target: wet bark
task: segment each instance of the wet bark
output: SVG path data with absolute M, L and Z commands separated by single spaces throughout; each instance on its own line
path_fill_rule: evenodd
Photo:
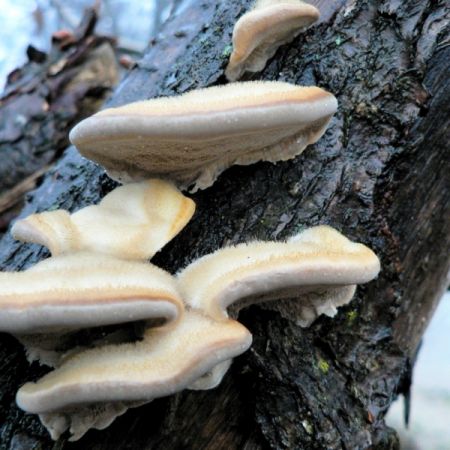
M 68 145 L 68 130 L 81 119 L 97 111 L 118 80 L 118 71 L 111 39 L 95 35 L 94 30 L 97 19 L 96 10 L 87 10 L 79 27 L 73 32 L 61 30 L 54 33 L 51 48 L 48 54 L 29 46 L 27 52 L 29 62 L 9 74 L 3 95 L 0 99 L 0 234 L 6 229 L 10 221 L 23 206 L 23 195 L 35 187 L 37 181 L 53 162 L 59 158 Z
M 368 244 L 380 257 L 383 268 L 378 280 L 359 288 L 355 299 L 334 318 L 321 318 L 306 330 L 274 313 L 255 306 L 242 312 L 240 319 L 255 336 L 251 350 L 236 360 L 221 386 L 209 392 L 183 392 L 128 412 L 105 431 L 91 431 L 71 448 L 258 449 L 262 448 L 355 449 L 399 447 L 396 435 L 383 421 L 390 404 L 400 392 L 407 393 L 415 351 L 446 283 L 449 269 L 450 217 L 449 123 L 450 83 L 449 8 L 444 1 L 344 0 L 332 2 L 316 1 L 325 10 L 320 24 L 279 50 L 263 72 L 251 78 L 320 85 L 336 95 L 341 106 L 325 136 L 293 161 L 276 164 L 263 163 L 227 170 L 211 188 L 194 196 L 198 210 L 191 224 L 153 260 L 173 273 L 193 259 L 227 244 L 253 239 L 282 239 L 305 227 L 323 223 L 334 226 L 350 238 Z M 112 96 L 109 106 L 140 99 L 183 92 L 190 89 L 225 82 L 223 72 L 230 50 L 230 39 L 233 23 L 249 7 L 249 1 L 184 1 L 162 28 L 162 32 Z M 0 437 L 2 448 L 66 448 L 66 440 L 53 444 L 35 417 L 23 414 L 14 404 L 14 393 L 24 381 L 36 378 L 44 369 L 27 365 L 19 343 L 5 334 L 1 343 Z M 73 210 L 97 201 L 115 186 L 97 165 L 82 159 L 70 148 L 29 197 L 22 215 L 58 207 Z M 11 270 L 27 267 L 48 254 L 35 245 L 19 245 L 6 235 L 0 243 L 1 268 Z

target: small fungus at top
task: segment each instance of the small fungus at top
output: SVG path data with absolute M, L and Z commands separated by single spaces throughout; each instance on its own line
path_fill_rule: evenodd
M 241 17 L 235 25 L 232 38 L 233 48 L 229 63 L 225 72 L 229 81 L 237 81 L 245 71 L 256 72 L 260 71 L 265 67 L 266 63 L 275 53 L 280 46 L 291 41 L 299 34 L 319 19 L 320 13 L 315 7 L 300 0 L 257 0 L 252 9 Z

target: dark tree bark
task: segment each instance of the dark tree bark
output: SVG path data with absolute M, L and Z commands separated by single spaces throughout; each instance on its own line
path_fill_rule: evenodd
M 21 210 L 24 193 L 34 188 L 36 181 L 62 153 L 68 146 L 68 130 L 79 121 L 97 111 L 118 79 L 118 69 L 111 39 L 93 34 L 97 18 L 95 9 L 88 9 L 85 14 L 79 27 L 72 33 L 62 30 L 54 33 L 51 48 L 48 55 L 29 45 L 27 52 L 29 61 L 22 67 L 11 72 L 8 78 L 4 93 L 0 99 L 0 153 L 1 157 L 0 172 L 0 234 L 5 230 L 14 214 L 16 209 Z
M 337 96 L 341 106 L 325 136 L 295 160 L 274 165 L 266 163 L 228 169 L 211 188 L 194 196 L 198 209 L 193 221 L 153 262 L 173 272 L 195 258 L 227 244 L 255 238 L 282 239 L 305 227 L 325 222 L 341 230 L 344 234 L 373 248 L 381 258 L 382 272 L 377 280 L 358 289 L 356 298 L 333 319 L 321 317 L 307 330 L 260 307 L 250 307 L 239 318 L 252 331 L 255 340 L 251 350 L 236 360 L 221 386 L 206 392 L 183 392 L 128 412 L 105 431 L 90 431 L 83 439 L 69 448 L 245 449 L 274 448 L 337 449 L 398 448 L 397 434 L 386 426 L 383 419 L 393 399 L 401 392 L 407 395 L 415 351 L 445 285 L 449 268 L 450 214 L 449 130 L 450 86 L 449 6 L 446 1 L 344 0 L 318 3 L 325 10 L 320 24 L 281 49 L 257 78 L 323 86 Z M 162 32 L 114 94 L 109 106 L 225 82 L 223 72 L 230 49 L 230 38 L 234 22 L 249 7 L 249 1 L 185 1 L 163 27 Z M 3 448 L 64 448 L 64 440 L 53 445 L 35 417 L 23 414 L 14 404 L 14 394 L 21 384 L 40 375 L 44 370 L 26 363 L 20 344 L 5 334 L 1 346 L 1 440 Z M 82 158 L 71 148 L 31 195 L 22 215 L 57 207 L 73 210 L 97 201 L 114 187 L 100 168 Z M 48 253 L 37 246 L 17 244 L 8 235 L 0 242 L 0 259 L 3 270 L 21 269 L 37 262 Z

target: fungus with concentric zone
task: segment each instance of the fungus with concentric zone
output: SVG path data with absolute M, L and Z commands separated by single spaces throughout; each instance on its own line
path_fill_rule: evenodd
M 70 133 L 70 140 L 84 156 L 104 166 L 111 177 L 124 183 L 154 177 L 172 180 L 181 188 L 203 189 L 213 184 L 218 175 L 233 164 L 247 165 L 260 161 L 276 162 L 290 159 L 300 154 L 306 146 L 315 142 L 321 137 L 337 107 L 336 97 L 317 87 L 303 87 L 281 82 L 264 82 L 237 83 L 191 91 L 180 96 L 151 99 L 104 110 L 80 122 Z
M 232 38 L 233 50 L 225 73 L 228 80 L 235 81 L 241 77 L 244 72 L 259 72 L 265 67 L 266 63 L 275 53 L 278 47 L 291 41 L 299 34 L 319 19 L 320 13 L 315 7 L 300 0 L 257 0 L 252 9 L 240 18 L 235 25 Z
M 74 254 L 57 256 L 45 260 L 22 272 L 0 272 L 0 331 L 19 335 L 23 334 L 60 332 L 121 323 L 140 321 L 177 321 L 184 311 L 184 305 L 179 294 L 177 284 L 171 275 L 163 270 L 147 263 L 115 259 L 105 255 L 79 252 Z
M 193 262 L 178 274 L 179 284 L 184 300 L 191 308 L 199 310 L 220 321 L 228 319 L 227 307 L 233 306 L 235 317 L 239 309 L 250 304 L 265 302 L 277 303 L 284 299 L 291 299 L 290 304 L 291 319 L 295 310 L 297 322 L 304 327 L 310 325 L 315 318 L 322 314 L 335 316 L 337 307 L 349 302 L 353 296 L 357 284 L 365 283 L 376 277 L 380 269 L 380 264 L 376 255 L 364 245 L 352 242 L 337 231 L 327 226 L 318 226 L 306 230 L 292 237 L 285 242 L 256 242 L 220 249 Z M 196 389 L 208 389 L 217 385 L 228 368 L 225 362 L 192 385 Z
M 55 439 L 70 426 L 74 434 L 73 440 L 80 438 L 93 424 L 84 422 L 79 418 L 86 414 L 92 414 L 89 405 L 104 404 L 112 404 L 113 409 L 102 418 L 101 425 L 109 424 L 116 416 L 122 414 L 124 405 L 135 402 L 146 402 L 181 391 L 215 366 L 244 352 L 251 345 L 251 335 L 244 326 L 231 319 L 218 321 L 194 311 L 186 311 L 183 317 L 172 327 L 147 328 L 142 341 L 87 350 L 68 357 L 60 367 L 46 375 L 35 383 L 27 383 L 19 389 L 16 399 L 19 406 L 26 411 L 39 414 Z M 71 422 L 71 417 L 77 418 L 80 428 Z

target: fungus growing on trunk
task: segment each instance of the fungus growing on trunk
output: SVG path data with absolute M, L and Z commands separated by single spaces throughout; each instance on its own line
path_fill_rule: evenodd
M 302 87 L 280 82 L 258 82 L 236 83 L 192 91 L 180 96 L 147 100 L 104 110 L 79 123 L 70 133 L 70 140 L 84 156 L 97 162 L 105 167 L 111 177 L 123 182 L 135 181 L 150 177 L 156 177 L 173 180 L 180 188 L 203 189 L 213 184 L 218 175 L 233 164 L 247 165 L 260 161 L 274 162 L 291 159 L 301 153 L 307 145 L 314 143 L 322 136 L 330 119 L 337 109 L 337 101 L 333 95 L 317 87 Z
M 86 251 L 106 254 L 125 259 L 148 260 L 182 230 L 195 212 L 195 202 L 184 196 L 170 183 L 161 180 L 153 179 L 116 188 L 102 199 L 98 205 L 86 207 L 72 214 L 62 210 L 34 214 L 15 223 L 11 231 L 14 238 L 26 242 L 37 243 L 48 247 L 53 256 L 81 251 Z
M 192 308 L 202 311 L 219 321 L 228 319 L 227 307 L 232 306 L 234 318 L 242 307 L 256 303 L 290 299 L 290 318 L 295 317 L 300 326 L 309 326 L 321 313 L 332 317 L 336 314 L 338 306 L 348 303 L 352 298 L 357 284 L 365 283 L 376 277 L 380 269 L 379 260 L 371 250 L 362 244 L 354 243 L 329 226 L 318 226 L 306 230 L 284 242 L 255 242 L 222 249 L 203 257 L 192 263 L 178 274 L 180 288 L 185 302 Z M 190 387 L 194 389 L 209 389 L 216 386 L 229 368 L 223 363 L 198 380 Z
M 365 283 L 377 276 L 380 268 L 379 260 L 373 252 L 364 245 L 352 242 L 330 226 L 318 226 L 306 230 L 284 242 L 256 242 L 224 248 L 196 260 L 178 274 L 179 284 L 184 300 L 190 307 L 203 311 L 217 320 L 228 319 L 227 308 L 236 302 L 235 311 L 249 304 L 287 298 L 297 298 L 302 305 L 318 307 L 316 293 L 320 294 L 330 308 L 325 313 L 334 314 L 333 297 L 339 297 L 339 305 L 344 301 L 339 294 L 339 288 L 343 288 L 345 292 L 344 299 L 354 292 L 347 287 Z M 310 294 L 313 294 L 313 303 L 310 302 Z
M 88 429 L 83 425 L 82 431 L 69 422 L 71 415 L 78 418 L 83 416 L 83 408 L 94 403 L 117 403 L 122 406 L 133 402 L 149 401 L 183 390 L 211 368 L 244 352 L 251 344 L 251 335 L 244 326 L 233 320 L 216 321 L 196 311 L 186 311 L 182 319 L 174 325 L 147 329 L 142 340 L 135 343 L 101 347 L 97 349 L 86 350 L 67 358 L 60 367 L 46 375 L 35 383 L 28 383 L 19 389 L 16 400 L 19 406 L 26 411 L 42 415 L 43 422 L 51 426 L 52 436 L 55 440 L 69 426 L 77 439 Z M 102 426 L 111 422 L 111 415 L 101 421 Z M 116 412 L 111 412 L 112 418 L 124 412 L 122 407 Z M 91 413 L 88 406 L 87 413 Z
M 260 71 L 265 67 L 266 63 L 275 53 L 278 47 L 291 41 L 299 34 L 319 19 L 320 13 L 315 7 L 300 0 L 257 0 L 252 9 L 240 18 L 235 25 L 232 38 L 233 50 L 225 74 L 229 81 L 237 81 L 245 71 L 256 72 Z
M 176 282 L 170 274 L 148 263 L 121 260 L 102 255 L 87 253 L 76 253 L 72 255 L 63 255 L 42 261 L 24 272 L 0 272 L 0 330 L 18 335 L 24 334 L 57 332 L 122 323 L 140 321 L 174 321 L 179 319 L 185 309 L 178 291 Z
M 304 231 L 284 242 L 256 242 L 223 249 L 195 261 L 177 275 L 177 279 L 166 273 L 178 289 L 188 308 L 180 319 L 172 326 L 148 327 L 141 342 L 105 346 L 82 351 L 65 357 L 60 366 L 37 382 L 24 385 L 17 394 L 17 402 L 22 409 L 38 414 L 55 439 L 69 427 L 76 439 L 91 427 L 104 427 L 126 408 L 186 389 L 210 389 L 218 385 L 227 371 L 233 358 L 246 351 L 252 342 L 249 330 L 228 316 L 227 309 L 234 302 L 236 315 L 240 307 L 256 302 L 292 299 L 307 310 L 307 315 L 300 318 L 308 322 L 321 313 L 333 315 L 337 307 L 351 300 L 356 284 L 371 281 L 379 272 L 379 262 L 374 253 L 364 245 L 351 242 L 337 231 L 327 226 L 319 226 Z

